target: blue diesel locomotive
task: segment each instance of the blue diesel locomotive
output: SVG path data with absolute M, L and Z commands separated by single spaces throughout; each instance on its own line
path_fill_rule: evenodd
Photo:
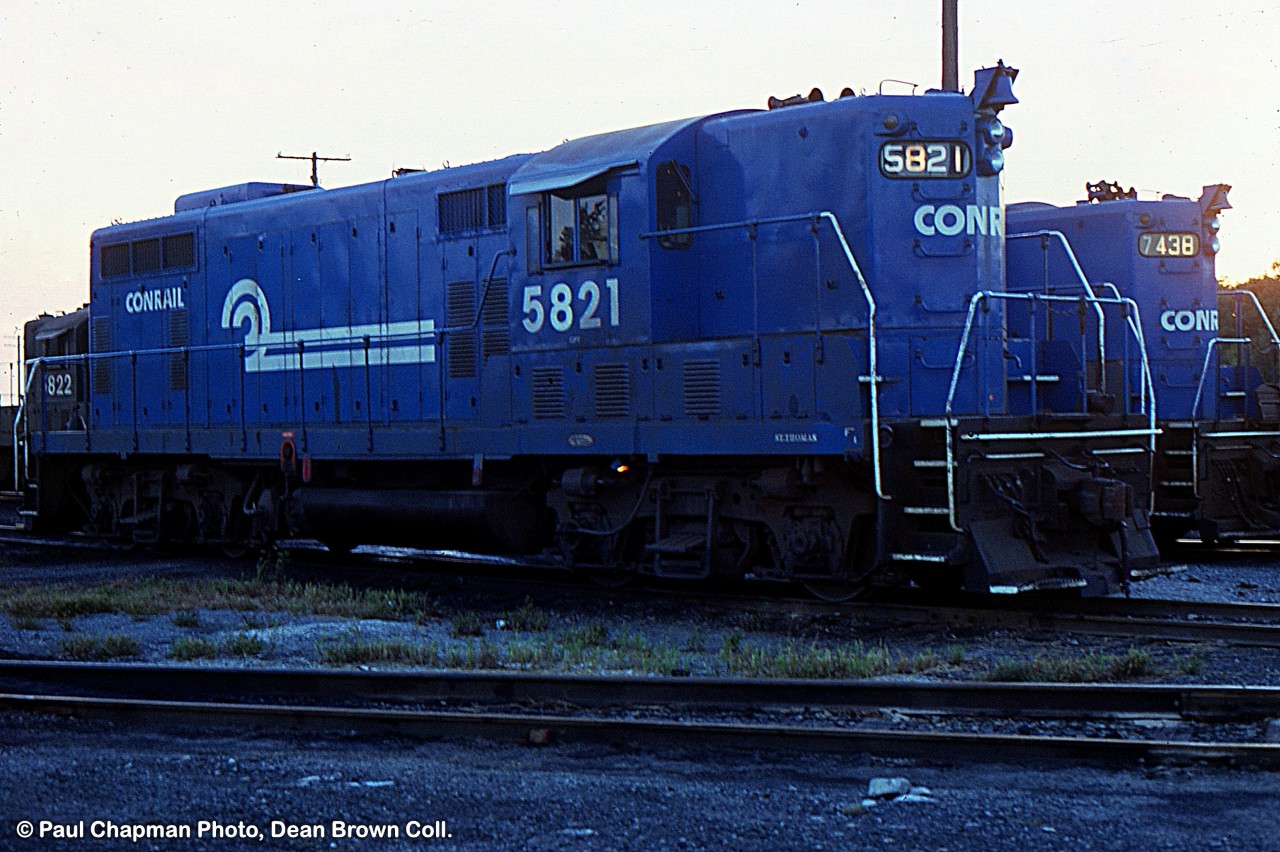
M 255 183 L 179 197 L 173 215 L 94 232 L 88 311 L 27 326 L 28 389 L 19 428 L 30 525 L 143 542 L 191 542 L 237 548 L 291 535 L 314 537 L 337 549 L 380 542 L 487 553 L 541 554 L 610 582 L 639 572 L 664 577 L 746 577 L 803 582 L 820 595 L 846 596 L 872 585 L 917 585 L 989 593 L 1066 589 L 1112 594 L 1157 563 L 1147 514 L 1154 415 L 1146 396 L 1103 411 L 1082 390 L 1075 406 L 1045 404 L 1025 363 L 1045 340 L 1008 338 L 1006 318 L 1037 311 L 1045 301 L 1005 291 L 1001 172 L 1011 136 L 1000 120 L 1017 72 L 1001 64 L 977 72 L 972 93 L 787 98 L 767 110 L 724 113 L 569 141 L 549 151 L 334 190 Z M 1124 307 L 1118 298 L 1078 293 L 1054 297 L 1097 326 Z
M 1063 292 L 1079 287 L 1081 276 L 1097 288 L 1132 298 L 1141 308 L 1142 331 L 1148 342 L 1161 430 L 1154 474 L 1152 526 L 1162 546 L 1191 531 L 1207 542 L 1280 531 L 1280 338 L 1255 295 L 1243 289 L 1218 290 L 1214 261 L 1218 248 L 1219 214 L 1229 207 L 1227 185 L 1205 186 L 1199 199 L 1165 195 L 1157 201 L 1138 201 L 1135 192 L 1107 182 L 1087 185 L 1088 199 L 1068 208 L 1033 202 L 1009 206 L 1008 276 L 1010 288 Z M 1137 377 L 1110 365 L 1118 392 L 1133 392 Z

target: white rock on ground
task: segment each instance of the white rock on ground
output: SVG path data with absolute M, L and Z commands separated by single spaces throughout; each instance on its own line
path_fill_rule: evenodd
M 870 779 L 867 796 L 873 798 L 894 798 L 909 793 L 912 785 L 909 779 L 900 777 L 888 778 L 878 777 Z

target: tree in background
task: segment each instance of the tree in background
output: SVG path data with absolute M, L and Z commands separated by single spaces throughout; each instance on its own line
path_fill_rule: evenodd
M 1224 296 L 1219 300 L 1219 335 L 1233 337 L 1239 334 L 1254 341 L 1249 358 L 1251 363 L 1262 368 L 1267 381 L 1274 382 L 1280 381 L 1280 376 L 1273 375 L 1276 356 L 1266 328 L 1251 303 Z M 1269 272 L 1244 281 L 1232 282 L 1218 281 L 1223 290 L 1235 290 L 1250 291 L 1255 294 L 1275 329 L 1280 333 L 1280 259 L 1272 263 Z M 1235 364 L 1239 356 L 1232 350 L 1236 347 L 1228 347 L 1221 353 L 1223 365 Z

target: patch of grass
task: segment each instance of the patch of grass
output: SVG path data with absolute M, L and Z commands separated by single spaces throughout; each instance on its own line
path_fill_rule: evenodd
M 568 628 L 561 633 L 560 640 L 566 651 L 566 655 L 580 655 L 588 649 L 605 647 L 610 641 L 610 634 L 608 629 L 604 624 L 597 622 L 593 622 Z
M 434 642 L 410 642 L 402 640 L 373 639 L 363 637 L 354 632 L 337 642 L 321 645 L 317 649 L 322 661 L 331 665 L 344 665 L 378 663 L 387 664 L 436 665 L 440 654 Z
M 998 661 L 989 676 L 989 680 L 1007 682 L 1062 682 L 1079 683 L 1129 681 L 1151 676 L 1157 673 L 1146 650 L 1130 649 L 1126 654 L 1118 656 L 1096 652 L 1073 658 L 1038 656 L 1030 660 L 1003 658 Z
M 484 635 L 486 620 L 475 611 L 467 611 L 456 616 L 453 621 L 452 636 L 456 638 L 467 637 L 478 637 Z
M 92 587 L 76 586 L 5 587 L 3 609 L 13 618 L 73 619 L 85 615 L 112 613 L 146 617 L 184 611 L 223 609 L 251 613 L 285 612 L 292 614 L 404 620 L 420 619 L 433 610 L 433 604 L 425 595 L 398 590 L 358 590 L 344 584 L 315 584 L 276 580 L 180 580 L 160 578 L 118 580 Z
M 632 669 L 648 673 L 669 675 L 674 669 L 687 669 L 688 665 L 681 650 L 667 643 L 652 643 L 642 637 L 637 637 L 640 641 L 617 642 L 603 660 L 613 668 Z
M 187 661 L 215 657 L 221 653 L 219 645 L 207 639 L 199 637 L 180 637 L 172 642 L 167 653 L 170 658 L 180 661 Z
M 766 632 L 772 629 L 775 619 L 764 612 L 757 610 L 747 610 L 736 615 L 733 622 L 743 630 L 749 632 Z
M 507 613 L 502 617 L 509 629 L 520 632 L 538 632 L 545 631 L 548 627 L 550 620 L 548 613 L 544 610 L 535 606 L 530 598 L 526 598 L 521 607 Z
M 248 633 L 236 633 L 222 642 L 222 650 L 227 656 L 254 657 L 261 655 L 266 648 L 268 643 L 261 638 Z
M 244 630 L 258 630 L 267 629 L 272 626 L 271 621 L 260 613 L 254 612 L 248 612 L 241 615 L 241 624 Z
M 521 668 L 538 669 L 550 666 L 555 662 L 553 656 L 548 654 L 549 647 L 546 643 L 541 644 L 522 640 L 518 640 L 507 644 L 506 651 L 508 663 Z
M 268 547 L 260 550 L 256 562 L 255 579 L 259 581 L 280 582 L 286 574 L 289 563 L 289 556 L 286 550 L 275 547 Z
M 946 656 L 947 662 L 951 665 L 960 665 L 964 663 L 966 659 L 966 649 L 961 645 L 953 645 L 948 647 Z
M 1175 662 L 1175 669 L 1176 673 L 1191 676 L 1198 676 L 1202 674 L 1205 663 L 1204 657 L 1199 653 L 1194 653 L 1185 658 L 1178 658 Z
M 695 653 L 700 653 L 706 650 L 707 644 L 707 637 L 705 632 L 701 626 L 695 626 L 687 638 L 684 644 L 684 650 Z
M 76 634 L 63 640 L 61 646 L 64 653 L 71 658 L 79 660 L 93 660 L 97 661 L 138 656 L 141 648 L 137 640 L 130 636 L 122 634 L 110 634 L 100 637 L 91 636 L 86 634 Z
M 813 643 L 803 644 L 793 639 L 779 646 L 761 646 L 745 643 L 736 631 L 725 636 L 720 653 L 720 661 L 731 673 L 753 677 L 823 679 L 858 679 L 893 673 L 916 673 L 930 670 L 940 665 L 940 658 L 931 648 L 911 655 L 895 654 L 883 646 L 869 647 L 860 642 L 849 645 L 823 646 Z
M 455 669 L 495 669 L 501 667 L 501 659 L 499 650 L 497 646 L 483 639 L 479 641 L 470 641 L 460 646 L 453 646 L 447 649 L 444 656 L 444 664 L 446 668 Z
M 182 628 L 196 628 L 200 626 L 199 610 L 195 608 L 185 608 L 175 612 L 170 616 L 170 620 L 173 625 Z
M 12 623 L 16 630 L 39 631 L 43 629 L 43 626 L 39 620 L 28 616 L 23 616 L 19 617 L 12 617 Z

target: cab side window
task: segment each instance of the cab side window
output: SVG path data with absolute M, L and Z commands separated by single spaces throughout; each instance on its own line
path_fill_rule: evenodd
M 544 263 L 549 266 L 608 263 L 617 262 L 617 207 L 616 196 L 605 192 L 601 181 L 547 194 L 544 203 L 546 229 L 543 248 Z
M 655 177 L 655 206 L 657 230 L 662 231 L 686 229 L 692 227 L 692 212 L 693 196 L 689 168 L 671 160 L 658 165 Z M 658 237 L 659 246 L 666 249 L 687 249 L 691 246 L 692 236 L 689 232 Z

